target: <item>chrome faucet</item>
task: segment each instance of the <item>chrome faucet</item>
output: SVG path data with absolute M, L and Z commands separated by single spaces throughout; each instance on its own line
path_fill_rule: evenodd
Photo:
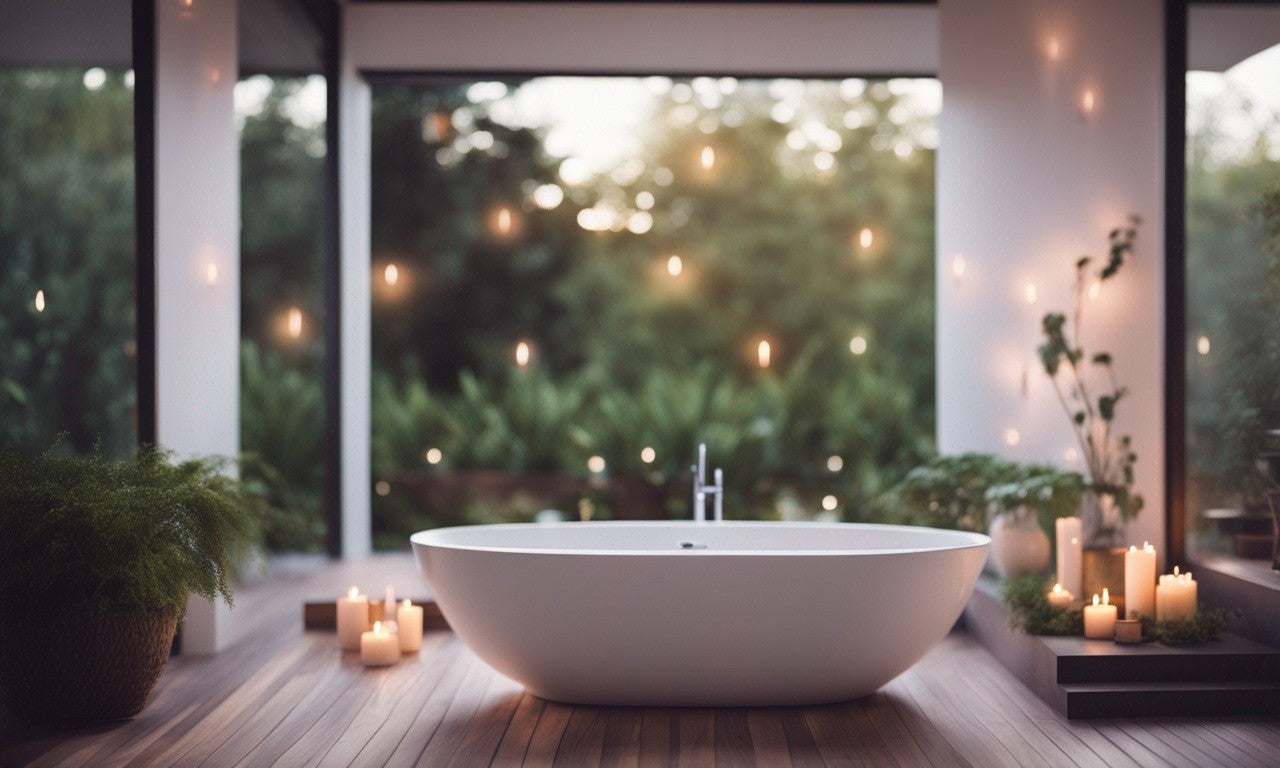
M 698 522 L 706 522 L 706 498 L 709 494 L 714 497 L 714 521 L 719 522 L 723 520 L 723 472 L 721 468 L 715 468 L 714 475 L 715 485 L 706 485 L 706 443 L 700 443 L 698 450 L 698 463 L 690 468 L 693 475 L 693 519 Z

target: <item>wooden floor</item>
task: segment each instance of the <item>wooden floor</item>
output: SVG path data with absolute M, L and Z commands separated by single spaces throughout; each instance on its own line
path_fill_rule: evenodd
M 1280 766 L 1280 722 L 1269 719 L 1201 720 L 1066 721 L 1042 703 L 962 631 L 954 633 L 917 665 L 870 698 L 833 706 L 768 709 L 652 709 L 576 707 L 548 702 L 523 694 L 519 686 L 489 669 L 448 632 L 429 633 L 421 653 L 387 670 L 364 670 L 352 654 L 342 655 L 332 633 L 301 631 L 301 599 L 334 593 L 360 576 L 363 565 L 286 576 L 245 590 L 237 610 L 242 620 L 234 647 L 213 658 L 173 658 L 148 709 L 130 722 L 62 727 L 0 718 L 0 766 L 473 766 L 496 765 L 567 766 L 995 766 Z M 412 579 L 412 567 L 401 560 L 372 561 L 381 573 Z

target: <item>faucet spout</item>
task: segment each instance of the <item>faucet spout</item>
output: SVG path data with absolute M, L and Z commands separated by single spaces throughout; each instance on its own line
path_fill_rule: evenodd
M 694 521 L 701 522 L 706 522 L 706 502 L 708 494 L 714 497 L 714 521 L 723 521 L 723 470 L 719 468 L 714 470 L 715 485 L 708 485 L 706 481 L 706 443 L 700 443 L 698 449 L 698 463 L 690 467 L 693 475 L 693 509 L 692 516 Z

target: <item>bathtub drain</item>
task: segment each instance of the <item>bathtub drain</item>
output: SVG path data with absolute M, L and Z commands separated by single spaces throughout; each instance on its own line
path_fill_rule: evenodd
M 691 541 L 681 541 L 678 546 L 682 549 L 703 549 L 707 548 L 707 544 Z

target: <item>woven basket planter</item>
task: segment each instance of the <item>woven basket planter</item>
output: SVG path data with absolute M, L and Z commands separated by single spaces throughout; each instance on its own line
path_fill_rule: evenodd
M 0 614 L 0 692 L 9 711 L 31 717 L 91 719 L 117 719 L 131 717 L 142 710 L 165 667 L 176 628 L 176 619 L 168 612 L 125 612 L 104 614 L 68 611 L 27 612 L 7 611 Z

